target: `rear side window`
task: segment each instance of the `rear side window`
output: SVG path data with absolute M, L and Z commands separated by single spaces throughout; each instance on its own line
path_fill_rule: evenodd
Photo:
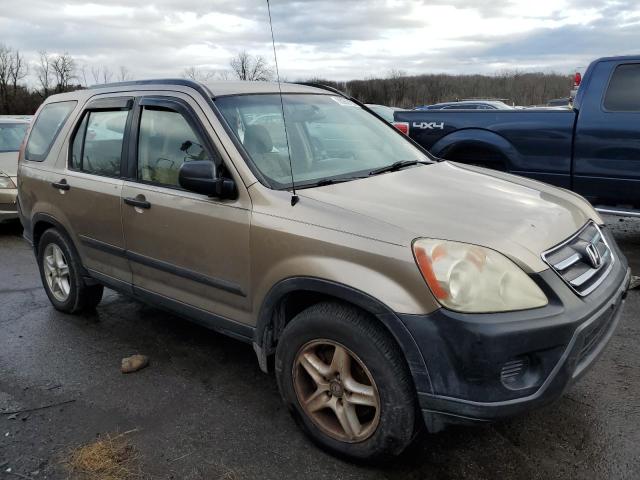
M 120 176 L 124 135 L 129 110 L 118 110 L 116 111 L 91 111 L 86 113 L 75 135 L 72 147 L 70 167 L 84 172 L 103 176 L 116 177 Z
M 605 109 L 612 111 L 640 112 L 640 64 L 626 64 L 617 67 L 611 79 L 605 98 L 604 105 Z
M 67 101 L 48 104 L 42 110 L 36 119 L 27 143 L 25 154 L 25 159 L 33 161 L 44 161 L 54 141 L 67 119 L 69 115 L 76 105 L 77 101 Z

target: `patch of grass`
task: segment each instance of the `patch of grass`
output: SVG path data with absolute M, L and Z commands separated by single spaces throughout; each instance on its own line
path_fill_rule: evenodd
M 127 434 L 132 432 L 126 432 L 114 436 L 108 435 L 88 445 L 79 447 L 70 452 L 64 463 L 73 479 L 84 480 L 135 480 L 143 478 L 138 465 L 138 453 L 126 438 Z

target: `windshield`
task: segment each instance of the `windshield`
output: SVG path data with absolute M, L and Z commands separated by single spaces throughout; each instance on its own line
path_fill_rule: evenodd
M 0 152 L 11 152 L 18 151 L 27 130 L 28 124 L 24 123 L 0 123 Z
M 404 161 L 430 161 L 421 151 L 383 122 L 349 100 L 339 96 L 328 95 L 284 94 L 283 99 L 288 139 L 296 186 L 313 185 L 324 180 L 341 180 L 366 176 L 370 171 Z M 222 113 L 256 166 L 275 188 L 286 188 L 291 186 L 291 174 L 280 97 L 276 94 L 220 97 L 215 100 Z

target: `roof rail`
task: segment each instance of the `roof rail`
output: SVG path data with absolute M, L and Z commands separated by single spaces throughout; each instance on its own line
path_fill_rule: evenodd
M 164 79 L 127 81 L 121 82 L 116 82 L 105 84 L 99 84 L 90 86 L 89 89 L 120 87 L 134 86 L 151 85 L 174 85 L 190 87 L 196 90 L 206 98 L 214 96 L 207 86 L 199 82 L 193 80 L 181 78 L 173 79 Z
M 310 82 L 294 82 L 295 84 L 312 87 L 329 91 L 340 95 L 346 98 L 351 99 L 353 98 L 342 91 L 330 86 L 318 83 Z
M 164 79 L 155 79 L 137 80 L 129 81 L 115 82 L 104 84 L 98 84 L 90 86 L 89 89 L 92 89 L 108 87 L 129 86 L 145 85 L 149 85 L 158 84 L 165 85 L 169 84 L 174 85 L 188 86 L 192 87 L 196 85 L 200 85 L 199 83 L 192 80 L 180 78 L 181 79 L 174 79 L 166 78 Z

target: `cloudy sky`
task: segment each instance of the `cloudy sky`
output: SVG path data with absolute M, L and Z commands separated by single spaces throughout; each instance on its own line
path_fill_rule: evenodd
M 274 28 L 282 77 L 292 80 L 318 76 L 334 79 L 346 79 L 385 75 L 391 68 L 410 72 L 491 73 L 507 69 L 556 71 L 566 73 L 598 56 L 640 53 L 640 0 L 271 0 Z M 178 76 L 188 67 L 217 70 L 228 69 L 229 58 L 241 50 L 272 59 L 266 0 L 117 0 L 88 2 L 83 0 L 0 0 L 0 42 L 19 50 L 33 60 L 41 49 L 53 53 L 67 52 L 89 71 L 92 66 L 107 65 L 113 72 L 123 65 L 137 78 Z

